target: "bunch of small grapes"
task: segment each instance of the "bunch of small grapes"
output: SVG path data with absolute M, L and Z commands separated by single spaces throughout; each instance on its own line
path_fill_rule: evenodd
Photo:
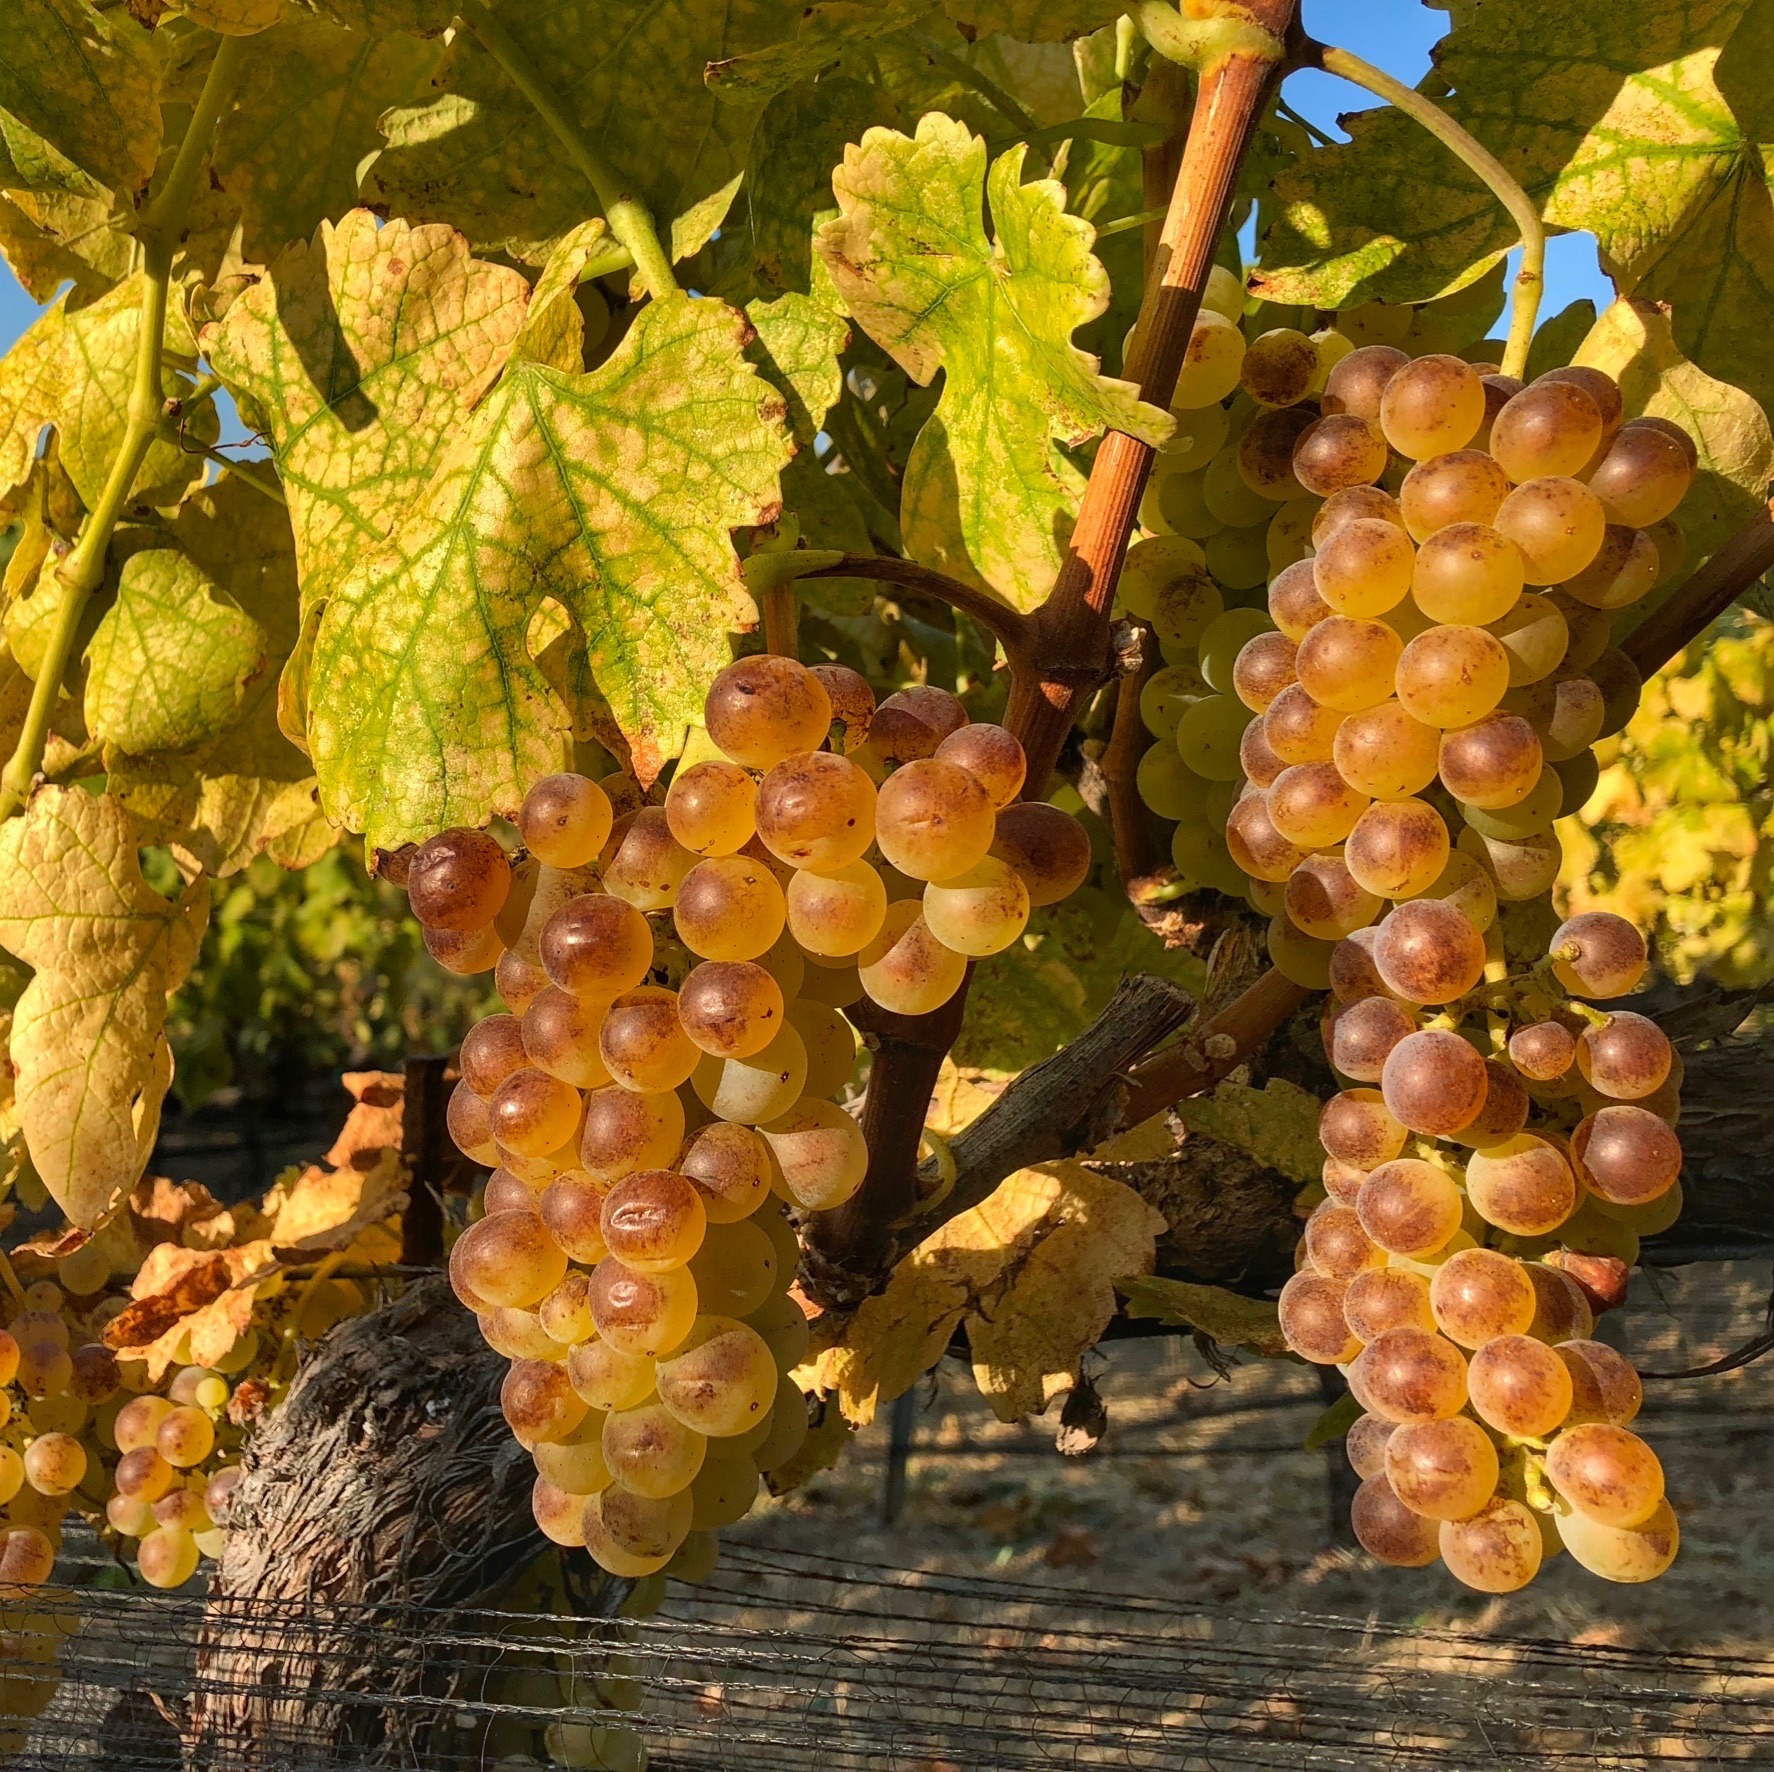
M 1075 821 L 1051 806 L 1012 803 L 1024 780 L 1022 749 L 1002 728 L 970 724 L 958 700 L 939 690 L 906 690 L 879 704 L 855 672 L 767 655 L 734 663 L 711 686 L 704 717 L 715 755 L 679 768 L 661 808 L 636 802 L 620 815 L 606 786 L 574 774 L 549 777 L 530 790 L 517 820 L 525 854 L 515 865 L 487 833 L 447 831 L 411 854 L 405 882 L 434 953 L 454 943 L 494 973 L 508 1012 L 482 1020 L 465 1039 L 448 1120 L 460 1149 L 494 1168 L 480 1217 L 452 1246 L 451 1278 L 491 1345 L 513 1362 L 502 1394 L 507 1420 L 538 1463 L 533 1507 L 544 1532 L 624 1576 L 705 1571 L 715 1530 L 744 1516 L 764 1475 L 793 1457 L 806 1433 L 806 1400 L 787 1375 L 806 1352 L 807 1320 L 790 1294 L 799 1248 L 784 1209 L 831 1210 L 861 1186 L 869 1156 L 857 1121 L 835 1100 L 855 1066 L 856 1037 L 840 1011 L 867 996 L 889 1010 L 923 1014 L 951 998 L 971 957 L 997 951 L 1021 934 L 1030 907 L 1071 891 L 1089 866 L 1089 842 Z

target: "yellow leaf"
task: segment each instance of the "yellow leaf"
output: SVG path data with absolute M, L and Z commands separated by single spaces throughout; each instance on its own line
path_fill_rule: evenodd
M 384 1151 L 368 1171 L 351 1168 L 329 1171 L 310 1165 L 293 1185 L 275 1217 L 270 1232 L 280 1252 L 298 1250 L 308 1255 L 347 1247 L 363 1230 L 405 1209 L 408 1197 L 398 1150 Z

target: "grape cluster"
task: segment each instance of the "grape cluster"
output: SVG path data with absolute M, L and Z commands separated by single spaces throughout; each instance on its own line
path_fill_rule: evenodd
M 713 682 L 704 712 L 713 754 L 679 767 L 660 807 L 642 803 L 627 780 L 554 775 L 533 786 L 518 816 L 519 859 L 484 831 L 448 830 L 405 858 L 405 882 L 433 954 L 463 969 L 492 969 L 508 1011 L 480 1021 L 464 1040 L 448 1124 L 461 1150 L 493 1168 L 479 1216 L 451 1247 L 451 1280 L 491 1345 L 511 1362 L 501 1398 L 508 1423 L 536 1460 L 533 1512 L 544 1533 L 622 1576 L 697 1575 L 712 1563 L 714 1531 L 744 1517 L 765 1475 L 795 1456 L 808 1430 L 805 1400 L 789 1375 L 808 1347 L 807 1319 L 790 1293 L 800 1251 L 785 1209 L 831 1210 L 861 1186 L 869 1156 L 857 1121 L 835 1100 L 854 1069 L 856 1037 L 841 1011 L 866 997 L 887 1010 L 919 1015 L 951 999 L 972 959 L 1001 951 L 1021 934 L 1032 906 L 1063 898 L 1088 871 L 1089 840 L 1073 818 L 1048 804 L 1017 802 L 1026 767 L 1020 744 L 939 689 L 906 689 L 879 703 L 857 673 L 766 654 L 737 661 Z

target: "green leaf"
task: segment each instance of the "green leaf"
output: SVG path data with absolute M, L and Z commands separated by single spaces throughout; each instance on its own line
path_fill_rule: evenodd
M 442 54 L 440 45 L 402 36 L 371 37 L 299 15 L 263 33 L 248 55 L 236 104 L 224 114 L 217 133 L 213 167 L 225 190 L 239 204 L 244 257 L 255 263 L 269 263 L 291 241 L 308 239 L 322 221 L 344 214 L 357 201 L 359 164 L 382 144 L 376 121 L 390 107 L 412 101 L 423 91 Z
M 1710 553 L 1763 506 L 1774 469 L 1774 440 L 1766 414 L 1751 396 L 1728 382 L 1717 380 L 1685 358 L 1675 338 L 1668 309 L 1642 300 L 1622 300 L 1614 302 L 1596 323 L 1576 353 L 1573 361 L 1605 370 L 1620 382 L 1627 412 L 1633 416 L 1658 416 L 1679 424 L 1697 442 L 1700 472 L 1677 514 L 1695 555 Z
M 986 172 L 986 144 L 953 119 L 933 113 L 919 120 L 916 138 L 871 128 L 833 176 L 840 215 L 819 228 L 815 244 L 857 322 L 921 385 L 946 371 L 941 398 L 915 443 L 905 476 L 902 519 L 908 550 L 921 561 L 993 590 L 1020 609 L 1035 606 L 1051 589 L 1084 480 L 1056 445 L 1079 446 L 1108 426 L 1156 444 L 1170 434 L 1170 415 L 1140 402 L 1133 386 L 1098 375 L 1096 361 L 1071 343 L 1072 332 L 1105 310 L 1110 294 L 1107 275 L 1090 250 L 1091 227 L 1064 212 L 1064 188 L 1054 181 L 1020 182 L 1024 150 L 1013 147 Z M 986 233 L 982 202 L 989 196 L 996 238 Z
M 704 77 L 711 90 L 727 101 L 751 106 L 765 103 L 827 69 L 857 49 L 900 32 L 935 10 L 938 0 L 821 0 L 806 9 L 793 37 L 744 54 L 709 62 Z
M 72 788 L 42 787 L 22 814 L 0 826 L 0 945 L 35 969 L 15 1008 L 10 1044 L 20 1116 L 33 1165 L 71 1222 L 90 1229 L 106 1219 L 138 1179 L 152 1149 L 173 1064 L 164 1031 L 166 998 L 188 975 L 207 915 L 207 882 L 196 879 L 174 903 L 157 895 L 144 882 L 137 858 L 138 832 L 118 800 Z
M 42 137 L 5 111 L 0 109 L 0 188 L 12 192 L 23 191 L 55 193 L 92 198 L 108 198 L 106 186 L 86 173 Z
M 1275 1302 L 1249 1298 L 1220 1287 L 1190 1283 L 1159 1276 L 1133 1276 L 1117 1280 L 1117 1289 L 1127 1300 L 1125 1315 L 1191 1327 L 1226 1347 L 1243 1346 L 1266 1358 L 1286 1354 Z
M 145 756 L 108 750 L 105 760 L 110 788 L 138 821 L 145 840 L 168 843 L 192 865 L 218 877 L 235 873 L 262 852 L 286 868 L 305 867 L 333 844 L 333 833 L 319 812 L 317 786 L 309 760 L 280 732 L 277 717 L 278 672 L 295 644 L 299 618 L 295 555 L 288 517 L 283 507 L 226 473 L 217 482 L 186 499 L 171 527 L 186 555 L 260 631 L 265 667 L 249 682 L 235 718 L 206 743 Z
M 193 24 L 207 30 L 229 35 L 258 35 L 278 24 L 286 9 L 286 0 L 176 0 L 173 9 Z
M 141 31 L 122 8 L 101 13 L 83 0 L 8 0 L 4 23 L 5 54 L 0 56 L 0 107 L 83 171 L 120 193 L 133 193 L 148 180 L 161 146 L 161 122 L 154 69 Z
M 849 329 L 844 320 L 808 296 L 789 293 L 771 302 L 753 301 L 745 310 L 757 335 L 746 352 L 761 373 L 784 397 L 790 430 L 801 449 L 809 449 L 842 390 L 842 371 L 837 358 L 849 340 Z
M 546 76 L 559 99 L 622 180 L 661 220 L 681 214 L 724 187 L 742 170 L 758 104 L 721 103 L 703 81 L 705 65 L 762 48 L 786 35 L 802 10 L 795 0 L 743 0 L 721 7 L 686 6 L 675 0 L 530 0 L 501 9 L 500 20 Z M 366 190 L 396 213 L 415 219 L 448 221 L 480 246 L 534 259 L 597 207 L 593 192 L 565 160 L 555 135 L 473 35 L 465 30 L 454 39 L 434 82 L 435 98 L 391 110 L 382 123 L 389 145 L 368 175 Z
M 1124 0 L 943 0 L 944 12 L 971 36 L 982 37 L 998 33 L 1025 42 L 1057 42 L 1087 35 L 1112 22 L 1127 8 Z
M 560 767 L 569 714 L 529 654 L 528 629 L 543 600 L 553 597 L 589 636 L 592 675 L 631 746 L 637 777 L 650 783 L 699 712 L 709 678 L 729 659 L 727 632 L 755 620 L 728 531 L 770 520 L 778 510 L 778 475 L 791 450 L 779 399 L 744 360 L 745 318 L 713 299 L 649 302 L 606 363 L 584 376 L 515 362 L 475 416 L 387 547 L 340 577 L 315 641 L 308 732 L 328 814 L 383 847 L 515 809 L 535 776 Z
M 1316 1130 L 1323 1103 L 1313 1094 L 1282 1079 L 1272 1079 L 1261 1089 L 1234 1082 L 1221 1083 L 1210 1094 L 1184 1099 L 1174 1110 L 1187 1128 L 1247 1152 L 1263 1164 L 1303 1184 L 1319 1179 L 1325 1155 Z
M 1317 1450 L 1335 1440 L 1343 1438 L 1350 1427 L 1364 1412 L 1352 1393 L 1346 1392 L 1319 1415 L 1302 1443 L 1302 1449 L 1308 1451 Z
M 283 251 L 260 282 L 202 335 L 205 354 L 241 405 L 247 423 L 270 437 L 290 507 L 304 608 L 321 599 L 337 570 L 381 543 L 419 498 L 447 447 L 457 440 L 472 407 L 496 378 L 522 325 L 529 289 L 519 272 L 473 260 L 464 238 L 441 226 L 414 227 L 357 209 Z

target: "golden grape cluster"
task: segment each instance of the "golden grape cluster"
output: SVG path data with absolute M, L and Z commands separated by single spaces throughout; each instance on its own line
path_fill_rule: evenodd
M 679 766 L 661 805 L 642 804 L 628 779 L 553 775 L 532 787 L 519 814 L 517 860 L 487 832 L 448 830 L 404 858 L 404 881 L 432 953 L 462 970 L 492 969 L 507 1011 L 478 1022 L 464 1041 L 448 1122 L 461 1150 L 493 1168 L 479 1216 L 452 1245 L 451 1279 L 491 1345 L 511 1362 L 501 1397 L 509 1426 L 536 1459 L 533 1512 L 545 1533 L 619 1575 L 697 1574 L 711 1565 L 714 1530 L 744 1517 L 765 1475 L 791 1460 L 807 1433 L 806 1401 L 789 1376 L 808 1346 L 807 1319 L 790 1292 L 800 1251 L 786 1211 L 837 1208 L 863 1183 L 869 1156 L 858 1122 L 837 1100 L 855 1066 L 856 1038 L 842 1011 L 864 999 L 898 1014 L 928 1013 L 953 997 L 971 960 L 1000 952 L 1022 934 L 1032 907 L 1065 897 L 1089 870 L 1089 839 L 1066 812 L 1018 799 L 1026 765 L 1018 740 L 937 688 L 906 689 L 879 703 L 854 671 L 765 654 L 737 661 L 714 681 L 704 707 L 710 754 Z

